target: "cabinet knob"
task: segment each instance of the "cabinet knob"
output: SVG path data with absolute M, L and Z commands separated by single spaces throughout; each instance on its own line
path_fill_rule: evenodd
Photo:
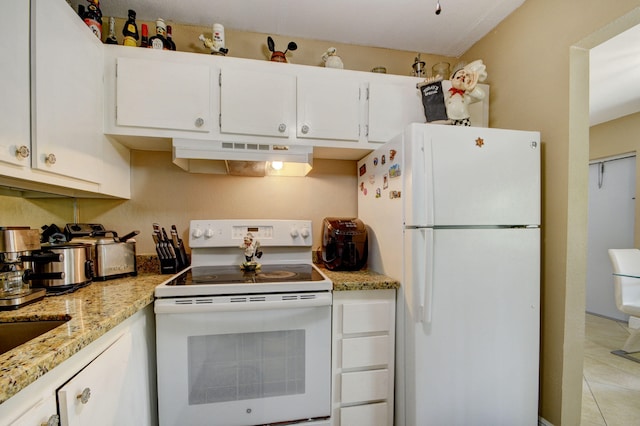
M 278 128 L 279 132 L 283 133 L 285 132 L 287 127 L 286 124 L 282 123 L 278 126 Z
M 308 133 L 310 129 L 308 125 L 304 124 L 306 125 L 302 125 L 301 130 L 301 131 L 303 134 L 307 134 Z
M 53 153 L 49 154 L 45 157 L 45 163 L 52 165 L 56 163 L 56 157 Z
M 41 426 L 58 426 L 59 424 L 59 416 L 56 414 L 52 414 L 46 422 L 41 423 Z
M 90 388 L 89 389 L 88 387 L 84 389 L 81 394 L 77 395 L 77 399 L 79 399 L 82 404 L 86 404 L 89 400 L 91 395 Z
M 30 151 L 28 147 L 24 145 L 22 145 L 16 149 L 16 155 L 18 158 L 25 159 L 29 157 L 30 153 Z
M 202 127 L 204 124 L 204 119 L 200 117 L 196 119 L 195 122 L 196 127 Z

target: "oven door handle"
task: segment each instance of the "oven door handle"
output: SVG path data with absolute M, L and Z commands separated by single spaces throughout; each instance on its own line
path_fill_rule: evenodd
M 332 305 L 332 296 L 330 292 L 310 295 L 304 295 L 286 296 L 281 300 L 264 300 L 259 296 L 245 296 L 218 298 L 214 297 L 201 297 L 169 299 L 155 299 L 154 312 L 157 314 L 172 314 L 191 313 L 268 310 L 295 309 L 313 307 L 328 306 Z

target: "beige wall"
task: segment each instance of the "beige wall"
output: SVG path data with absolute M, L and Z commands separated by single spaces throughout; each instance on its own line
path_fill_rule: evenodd
M 465 54 L 467 60 L 482 58 L 486 64 L 492 89 L 490 111 L 491 127 L 540 130 L 543 143 L 543 209 L 542 322 L 541 391 L 540 414 L 555 425 L 580 425 L 586 262 L 586 237 L 588 154 L 588 56 L 583 48 L 571 48 L 601 28 L 639 5 L 638 0 L 622 0 L 605 4 L 595 0 L 528 0 L 517 10 Z
M 172 164 L 170 152 L 132 151 L 132 200 L 68 199 L 26 199 L 0 196 L 0 224 L 4 226 L 28 226 L 36 228 L 53 223 L 61 227 L 74 221 L 74 204 L 78 204 L 75 213 L 77 221 L 83 223 L 99 223 L 121 235 L 133 230 L 140 230 L 141 234 L 136 237 L 138 254 L 155 254 L 152 238 L 152 223 L 157 222 L 168 230 L 173 223 L 177 226 L 183 239 L 188 239 L 187 231 L 190 219 L 222 219 L 235 218 L 258 219 L 312 219 L 315 246 L 320 245 L 321 221 L 326 216 L 357 216 L 357 192 L 356 165 L 354 161 L 315 160 L 313 170 L 305 177 L 271 177 L 257 178 L 216 175 L 190 174 Z
M 637 153 L 640 147 L 640 113 L 636 113 L 589 128 L 590 131 L 589 160 L 595 160 L 629 153 L 636 154 L 636 183 L 636 188 L 640 188 L 640 158 Z M 634 243 L 636 247 L 640 247 L 640 200 L 636 196 L 635 207 L 636 214 L 635 221 Z

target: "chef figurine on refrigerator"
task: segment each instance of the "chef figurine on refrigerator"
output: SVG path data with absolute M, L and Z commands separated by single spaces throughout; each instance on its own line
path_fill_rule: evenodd
M 451 83 L 452 87 L 445 93 L 445 102 L 447 115 L 452 125 L 463 126 L 470 126 L 470 115 L 468 109 L 468 105 L 484 99 L 485 93 L 481 88 L 477 87 L 477 83 L 483 81 L 487 78 L 486 67 L 481 60 L 477 60 L 461 68 L 455 69 L 451 76 Z

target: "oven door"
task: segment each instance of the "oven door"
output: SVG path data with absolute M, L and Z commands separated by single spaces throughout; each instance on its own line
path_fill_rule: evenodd
M 157 345 L 158 393 L 159 419 L 161 425 L 252 425 L 326 417 L 330 416 L 331 347 L 331 292 L 297 294 L 214 296 L 191 298 L 159 299 L 155 301 Z

